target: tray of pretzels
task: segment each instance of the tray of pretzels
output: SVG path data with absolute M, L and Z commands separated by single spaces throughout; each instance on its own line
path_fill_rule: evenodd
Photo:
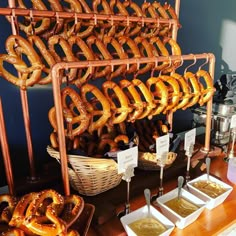
M 75 194 L 71 194 L 67 196 L 64 196 L 58 192 L 52 189 L 46 189 L 39 192 L 31 192 L 19 197 L 8 194 L 0 194 L 0 235 L 5 236 L 16 235 L 20 236 L 29 235 L 52 235 L 85 236 L 87 233 L 94 213 L 95 207 L 91 204 L 85 203 L 83 198 Z

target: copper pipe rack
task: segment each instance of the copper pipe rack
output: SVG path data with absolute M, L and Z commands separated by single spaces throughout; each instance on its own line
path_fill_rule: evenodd
M 145 57 L 139 58 L 121 59 L 90 61 L 70 62 L 68 63 L 64 62 L 58 63 L 54 65 L 51 71 L 52 79 L 53 91 L 54 101 L 56 112 L 56 117 L 58 128 L 58 134 L 59 148 L 61 163 L 61 168 L 62 176 L 64 187 L 64 191 L 66 195 L 70 194 L 69 180 L 67 164 L 67 158 L 65 138 L 65 134 L 63 122 L 63 117 L 61 99 L 60 86 L 62 82 L 59 78 L 60 78 L 60 70 L 68 70 L 72 68 L 77 68 L 94 67 L 111 65 L 113 67 L 119 65 L 126 64 L 128 68 L 130 64 L 135 64 L 139 65 L 145 63 L 153 63 L 162 62 L 168 60 L 179 60 L 184 61 L 191 60 L 206 59 L 207 63 L 209 63 L 209 72 L 213 79 L 214 78 L 215 64 L 215 56 L 210 53 L 205 53 L 203 54 L 193 54 L 178 56 L 171 56 L 167 58 L 162 56 L 160 57 L 151 57 L 149 58 Z M 204 149 L 206 152 L 210 150 L 210 140 L 211 124 L 212 102 L 212 97 L 207 103 L 206 133 L 205 134 L 205 144 Z

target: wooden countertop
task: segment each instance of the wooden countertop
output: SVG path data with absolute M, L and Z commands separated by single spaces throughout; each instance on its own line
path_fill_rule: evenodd
M 227 163 L 223 159 L 223 154 L 211 160 L 211 174 L 219 178 L 226 183 L 233 186 L 233 190 L 226 200 L 220 205 L 212 210 L 205 209 L 204 211 L 196 221 L 182 230 L 175 227 L 174 231 L 172 232 L 171 236 L 208 235 L 215 235 L 219 232 L 236 222 L 236 215 L 235 211 L 236 207 L 236 186 L 229 182 L 226 175 L 227 171 Z M 95 226 L 91 226 L 91 227 L 87 235 L 90 236 L 126 236 L 124 229 L 118 217 L 115 216 L 102 225 Z M 131 211 L 141 207 L 145 205 L 145 201 L 144 196 L 137 196 L 130 201 L 130 205 Z M 176 179 L 164 183 L 164 192 L 167 192 L 176 187 Z M 117 209 L 117 213 L 125 207 L 123 206 L 119 206 Z M 156 190 L 152 190 L 153 193 Z

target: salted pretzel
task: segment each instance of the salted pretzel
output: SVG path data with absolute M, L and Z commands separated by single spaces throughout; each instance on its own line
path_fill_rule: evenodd
M 111 116 L 111 109 L 109 101 L 107 99 L 99 89 L 95 86 L 91 84 L 86 84 L 81 87 L 81 97 L 84 103 L 89 114 L 91 114 L 92 118 L 91 117 L 91 122 L 88 129 L 89 133 L 91 133 L 101 127 L 103 127 Z M 93 95 L 93 98 L 89 99 L 88 95 L 89 93 Z M 95 103 L 91 103 L 91 99 L 95 99 Z M 101 109 L 99 109 L 100 107 L 101 105 Z
M 8 194 L 1 194 L 0 197 L 0 223 L 9 223 L 10 220 L 12 216 L 14 209 L 16 205 L 16 201 L 15 197 L 12 196 Z
M 172 77 L 167 75 L 160 75 L 159 77 L 166 85 L 167 83 L 168 92 L 169 96 L 168 97 L 168 104 L 166 108 L 165 108 L 163 112 L 164 114 L 169 111 L 170 111 L 175 108 L 175 107 L 178 103 L 180 98 L 179 97 L 180 92 L 180 88 L 178 83 L 175 78 Z
M 140 58 L 141 56 L 139 49 L 135 42 L 130 37 L 124 36 L 122 36 L 118 38 L 118 40 L 122 47 L 125 52 L 127 53 L 129 59 L 130 58 Z M 137 64 L 132 64 L 134 65 L 130 65 L 129 70 L 128 67 L 126 73 L 128 74 L 135 73 L 133 72 L 137 71 Z
M 151 113 L 154 116 L 159 114 L 165 110 L 168 104 L 168 89 L 167 87 L 161 79 L 156 77 L 150 77 L 146 82 L 146 84 L 150 92 L 151 93 L 152 93 L 154 101 L 156 106 Z
M 215 90 L 212 77 L 210 75 L 207 71 L 201 69 L 197 71 L 196 76 L 199 82 L 200 86 L 201 95 L 199 101 L 198 101 L 200 105 L 201 106 L 207 102 L 211 99 L 215 91 Z M 201 80 L 202 78 L 203 80 L 203 81 Z
M 170 20 L 171 19 L 177 20 L 177 23 L 178 27 L 181 27 L 178 17 L 175 10 L 170 3 L 166 2 L 165 2 L 163 6 L 163 7 L 168 15 Z
M 1 233 L 0 236 L 26 236 L 25 232 L 19 229 L 15 228 L 9 228 L 8 230 Z
M 192 97 L 189 101 L 187 105 L 185 105 L 182 109 L 184 110 L 198 103 L 199 100 L 201 95 L 201 89 L 197 78 L 196 75 L 191 72 L 188 72 L 188 71 L 184 73 L 184 77 L 188 83 L 190 88 Z
M 2 76 L 7 80 L 13 84 L 22 88 L 22 89 L 26 89 L 28 86 L 32 86 L 40 80 L 42 71 L 43 65 L 40 58 L 34 49 L 31 45 L 27 40 L 20 36 L 12 35 L 7 38 L 6 43 L 6 48 L 8 55 L 4 54 L 0 56 L 0 71 Z M 7 71 L 4 67 L 4 62 L 6 62 L 13 65 L 18 72 L 20 73 L 19 77 L 18 77 Z M 20 59 L 24 54 L 27 58 L 27 62 L 23 61 L 25 58 Z
M 63 210 L 64 206 L 64 197 L 54 190 L 50 189 L 42 191 L 33 200 L 28 207 L 25 213 L 26 217 L 24 221 L 27 228 L 35 234 L 40 235 L 59 235 L 64 233 L 65 234 L 67 229 L 66 224 L 59 216 Z M 46 200 L 50 203 L 46 206 L 45 215 L 42 215 L 38 214 L 38 209 L 39 209 L 41 205 L 45 203 Z
M 144 103 L 140 95 L 136 89 L 134 84 L 130 81 L 125 79 L 119 81 L 119 84 L 122 89 L 126 95 L 129 101 L 129 105 L 132 109 L 132 112 L 129 112 L 128 118 L 127 121 L 132 122 L 134 122 L 142 113 L 144 109 Z
M 71 52 L 74 54 L 78 61 L 87 60 L 94 60 L 95 58 L 92 51 L 91 50 L 85 42 L 85 41 L 78 36 L 73 36 L 68 39 L 68 42 L 71 48 Z M 89 67 L 85 69 L 80 69 L 76 78 L 75 79 L 74 83 L 79 87 L 83 84 L 88 81 L 88 80 L 94 72 L 95 71 L 94 67 Z
M 146 117 L 148 117 L 150 120 L 152 117 L 152 111 L 156 106 L 155 102 L 154 104 L 154 100 L 153 96 L 147 87 L 146 84 L 139 79 L 136 78 L 131 81 L 135 86 L 137 90 L 140 94 L 140 95 L 145 103 L 145 105 L 144 109 L 142 113 L 138 118 L 138 119 L 142 119 Z
M 63 38 L 64 37 L 58 35 L 54 35 L 48 39 L 48 48 L 50 53 L 53 57 L 56 62 L 64 62 L 62 61 L 68 62 L 72 62 L 77 61 L 77 59 L 74 55 L 71 49 L 70 45 L 67 40 Z M 70 81 L 74 80 L 76 78 L 77 74 L 77 69 L 69 69 L 71 70 L 67 72 L 67 79 Z M 60 47 L 61 50 L 60 51 L 58 47 Z
M 96 60 L 104 60 L 102 59 L 109 60 L 113 58 L 107 49 L 104 44 L 99 38 L 92 35 L 93 36 L 88 37 L 86 41 L 87 44 L 91 51 L 93 51 L 94 55 Z M 97 68 L 94 74 L 94 77 L 97 78 L 105 77 L 109 74 L 111 73 L 111 66 L 109 65 L 102 68 Z
M 134 41 L 138 47 L 141 55 L 143 57 L 152 57 L 154 56 L 153 49 L 152 45 L 148 42 L 148 40 L 140 36 L 139 36 L 135 38 L 134 37 Z M 136 74 L 138 75 L 140 74 L 144 74 L 149 71 L 153 68 L 155 64 L 153 63 L 147 63 L 146 65 L 141 68 L 138 69 Z
M 118 144 L 121 142 L 127 145 L 129 143 L 129 139 L 127 135 L 121 134 L 117 135 L 114 139 L 114 141 Z
M 129 102 L 125 94 L 122 90 L 115 82 L 111 81 L 107 81 L 103 83 L 102 86 L 103 93 L 108 101 L 109 101 L 112 115 L 111 114 L 110 120 L 111 124 L 116 124 L 125 121 L 129 113 L 133 109 L 130 109 L 129 104 Z
M 107 139 L 101 139 L 99 142 L 97 150 L 98 154 L 99 155 L 103 155 L 107 152 L 115 152 L 119 150 L 118 145 L 113 139 L 105 138 Z
M 177 73 L 171 73 L 171 77 L 175 78 L 176 80 L 179 84 L 180 88 L 180 99 L 178 104 L 171 110 L 176 111 L 177 109 L 181 109 L 187 105 L 191 97 L 192 97 L 190 88 L 187 82 L 183 77 L 183 76 Z
M 42 84 L 40 85 L 51 83 L 52 80 L 50 72 L 51 72 L 51 68 L 56 64 L 56 62 L 54 58 L 49 51 L 46 45 L 40 37 L 36 35 L 30 35 L 32 36 L 28 36 L 28 40 L 31 44 L 40 57 L 44 66 L 42 69 L 42 76 L 40 80 L 39 79 L 38 84 Z M 43 76 L 44 74 L 44 78 Z

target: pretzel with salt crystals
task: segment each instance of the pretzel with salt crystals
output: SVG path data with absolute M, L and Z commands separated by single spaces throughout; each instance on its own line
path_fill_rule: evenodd
M 73 36 L 68 39 L 68 42 L 71 48 L 70 49 L 73 53 L 79 62 L 80 60 L 80 58 L 88 60 L 94 60 L 94 56 L 92 51 L 91 50 L 87 45 L 83 39 L 82 39 L 78 36 Z M 74 84 L 79 87 L 83 84 L 86 83 L 91 76 L 94 72 L 94 67 L 89 67 L 85 69 L 80 69 L 76 78 L 74 81 Z
M 167 107 L 168 101 L 168 90 L 166 86 L 163 81 L 159 78 L 155 77 L 150 77 L 146 82 L 147 86 L 149 90 L 153 95 L 154 101 L 156 105 L 156 106 L 151 113 L 154 116 L 159 114 Z
M 210 75 L 207 71 L 203 70 L 198 70 L 196 74 L 196 78 L 197 77 L 200 84 L 200 88 L 201 94 L 200 98 L 198 102 L 200 105 L 201 106 L 207 102 L 211 99 L 215 91 L 215 90 L 212 77 Z M 200 81 L 202 77 L 203 81 L 203 82 Z
M 102 86 L 103 93 L 109 102 L 110 104 L 111 110 L 112 116 L 111 114 L 110 120 L 111 124 L 117 124 L 122 122 L 125 121 L 129 113 L 132 109 L 129 106 L 128 100 L 126 96 L 122 90 L 115 82 L 111 81 L 107 81 L 103 83 Z M 119 106 L 120 104 L 120 107 L 116 107 Z
M 130 112 L 129 111 L 128 120 L 130 122 L 134 122 L 142 114 L 144 107 L 144 103 L 142 100 L 140 95 L 136 89 L 133 83 L 128 80 L 124 79 L 120 81 L 119 80 L 119 84 L 122 89 L 126 95 L 129 101 L 129 105 L 132 109 L 134 111 Z
M 110 52 L 114 60 L 116 58 L 122 59 L 126 59 L 129 57 L 123 49 L 120 43 L 113 37 L 108 36 L 104 36 L 103 41 L 104 44 L 107 49 L 109 48 L 109 52 Z M 127 66 L 124 64 L 120 65 L 118 67 L 113 69 L 110 74 L 107 75 L 107 77 L 109 80 L 119 76 L 125 73 L 126 69 Z M 114 52 L 112 52 L 111 46 L 114 50 Z
M 66 224 L 59 216 L 63 210 L 64 206 L 64 198 L 59 193 L 54 190 L 50 189 L 42 191 L 33 199 L 33 200 L 28 207 L 26 211 L 25 216 L 26 216 L 24 221 L 26 226 L 29 230 L 35 234 L 40 235 L 58 235 L 63 234 L 65 235 L 67 228 Z M 45 200 L 51 200 L 47 206 L 45 208 L 45 215 L 41 215 L 38 213 L 38 209 L 39 209 L 41 205 L 45 203 Z M 49 222 L 50 223 L 46 223 L 44 222 Z
M 152 111 L 156 106 L 156 104 L 154 102 L 153 96 L 147 87 L 146 84 L 139 79 L 136 78 L 131 81 L 134 84 L 141 96 L 144 100 L 144 104 L 146 104 L 142 113 L 138 118 L 138 119 L 142 119 L 146 117 L 148 117 L 150 120 L 152 117 Z
M 9 223 L 10 220 L 12 216 L 14 208 L 15 208 L 16 204 L 16 199 L 14 197 L 7 194 L 1 194 L 0 197 L 0 223 Z
M 12 35 L 7 38 L 6 43 L 6 50 L 8 54 L 4 54 L 0 56 L 0 72 L 3 77 L 10 82 L 15 85 L 25 89 L 29 86 L 33 86 L 35 84 L 40 80 L 42 71 L 43 65 L 39 56 L 36 52 L 32 46 L 27 40 L 20 36 Z M 4 62 L 6 62 L 13 65 L 19 74 L 20 72 L 19 78 L 4 68 L 5 64 Z M 25 58 L 20 59 L 23 54 L 27 57 L 27 62 L 23 61 Z
M 3 236 L 26 236 L 26 233 L 25 235 L 24 231 L 21 230 L 16 228 L 12 228 L 8 229 L 8 230 L 1 233 L 0 235 Z
M 84 103 L 88 113 L 92 116 L 91 122 L 88 128 L 89 133 L 94 133 L 92 132 L 102 127 L 106 124 L 108 120 L 111 116 L 111 109 L 110 104 L 107 99 L 99 89 L 95 86 L 91 84 L 86 84 L 81 87 L 81 97 Z M 89 93 L 93 95 L 93 97 L 89 99 L 88 95 Z M 100 110 L 98 106 L 95 105 L 99 105 L 96 103 L 100 103 L 98 104 L 102 106 Z M 95 103 L 92 103 L 91 99 L 95 99 Z
M 196 75 L 191 72 L 188 72 L 188 71 L 184 73 L 184 77 L 188 83 L 190 88 L 192 97 L 189 101 L 187 105 L 185 105 L 182 109 L 184 110 L 188 108 L 193 106 L 194 105 L 199 101 L 201 95 L 201 91 L 200 85 L 196 76 Z
M 169 96 L 168 103 L 166 108 L 164 109 L 163 113 L 165 114 L 167 112 L 172 110 L 178 103 L 180 98 L 179 97 L 180 90 L 179 85 L 175 78 L 172 77 L 167 75 L 162 75 L 158 77 L 163 81 L 169 85 L 167 85 Z
M 87 44 L 91 51 L 93 51 L 96 60 L 103 60 L 103 59 L 107 60 L 111 60 L 112 58 L 111 54 L 109 52 L 102 41 L 98 38 L 93 35 L 89 37 L 88 37 L 86 41 Z M 97 68 L 94 74 L 94 77 L 97 78 L 105 77 L 109 74 L 111 73 L 111 66 L 109 65 L 102 68 Z M 96 47 L 96 49 L 93 48 Z M 97 51 L 98 49 L 98 53 Z

